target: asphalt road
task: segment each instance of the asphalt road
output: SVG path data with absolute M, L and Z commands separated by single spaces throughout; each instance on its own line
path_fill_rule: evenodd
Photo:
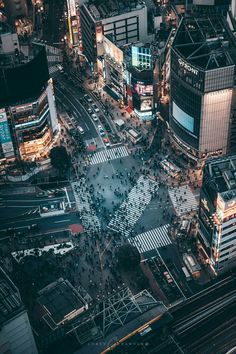
M 54 202 L 59 202 L 63 201 L 70 206 L 74 206 L 74 197 L 71 189 L 67 187 L 65 191 L 64 195 L 56 197 L 56 196 L 38 198 L 35 194 L 17 194 L 19 195 L 7 194 L 1 195 L 0 200 L 0 219 L 2 225 L 7 225 L 9 221 L 11 221 L 16 218 L 23 218 L 27 219 L 37 217 L 38 215 L 37 211 L 40 205 L 42 205 Z
M 47 41 L 49 44 L 58 43 L 60 42 L 61 38 L 61 32 L 63 29 L 63 22 L 59 20 L 62 18 L 63 13 L 64 1 L 62 0 L 46 0 L 44 5 L 48 11 L 45 11 L 45 17 L 43 23 L 43 40 Z
M 28 226 L 34 224 L 38 224 L 39 230 L 30 232 L 27 232 L 26 236 L 35 236 L 41 233 L 49 233 L 50 231 L 63 230 L 69 229 L 69 226 L 73 224 L 80 224 L 80 220 L 77 213 L 67 213 L 58 216 L 46 217 L 42 217 L 38 215 L 32 216 L 26 219 L 24 218 L 9 220 L 5 222 L 1 222 L 0 233 L 2 239 L 6 237 L 5 231 L 9 228 L 13 228 L 17 232 L 21 232 L 26 233 Z
M 76 88 L 72 86 L 68 80 L 65 79 L 55 84 L 55 90 L 56 98 L 64 107 L 68 107 L 70 112 L 72 112 L 75 118 L 78 123 L 84 130 L 83 140 L 86 140 L 94 138 L 98 138 L 99 136 L 98 132 L 96 128 L 98 123 L 93 122 L 91 117 L 79 100 L 84 96 Z

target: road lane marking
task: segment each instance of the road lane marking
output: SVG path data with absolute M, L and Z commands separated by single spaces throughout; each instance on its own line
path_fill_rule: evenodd
M 69 198 L 68 191 L 67 193 L 67 189 L 65 186 L 64 191 L 65 191 L 68 202 L 70 209 L 71 207 L 71 202 Z
M 66 219 L 64 220 L 54 221 L 54 223 L 59 223 L 71 221 L 71 219 Z

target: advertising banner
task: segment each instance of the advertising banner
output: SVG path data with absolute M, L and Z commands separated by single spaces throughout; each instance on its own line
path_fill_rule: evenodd
M 11 137 L 10 130 L 8 124 L 6 112 L 3 108 L 1 111 L 0 109 L 0 140 L 4 154 L 7 157 L 14 156 L 14 150 Z

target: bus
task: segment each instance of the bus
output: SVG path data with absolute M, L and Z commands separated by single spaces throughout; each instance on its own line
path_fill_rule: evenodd
M 191 280 L 191 276 L 189 272 L 186 267 L 182 267 L 182 270 L 184 274 L 187 281 L 190 281 Z

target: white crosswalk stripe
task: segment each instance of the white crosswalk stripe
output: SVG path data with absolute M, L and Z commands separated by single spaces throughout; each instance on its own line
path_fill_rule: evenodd
M 112 149 L 99 151 L 100 152 L 95 152 L 94 154 L 90 155 L 89 156 L 88 160 L 90 165 L 99 164 L 107 161 L 121 158 L 125 157 L 129 155 L 128 149 L 124 146 L 120 146 Z
M 34 215 L 39 213 L 39 208 L 35 208 L 37 209 L 32 209 L 26 212 L 21 214 L 23 216 L 27 216 Z
M 62 186 L 61 188 L 49 189 L 46 190 L 47 193 L 52 193 L 61 192 L 61 191 L 65 192 L 65 190 Z
M 56 63 L 61 63 L 63 58 L 62 57 L 61 55 L 47 55 L 47 58 L 48 62 L 54 62 L 52 63 L 58 62 Z
M 77 208 L 80 214 L 81 220 L 82 218 L 82 223 L 85 229 L 91 231 L 100 231 L 101 226 L 100 222 L 92 205 L 93 201 L 91 196 L 87 189 L 87 187 L 86 180 L 83 178 L 76 182 L 71 183 L 72 188 L 74 193 Z
M 148 231 L 140 234 L 134 237 L 128 238 L 128 242 L 133 245 L 138 249 L 140 253 L 142 253 L 160 248 L 161 247 L 166 246 L 172 244 L 172 242 L 168 235 L 168 232 L 169 224 L 162 226 Z
M 168 192 L 176 213 L 178 215 L 184 214 L 198 209 L 198 205 L 197 201 L 193 193 L 188 185 L 184 185 L 184 186 L 169 188 Z
M 126 199 L 120 206 L 118 210 L 116 211 L 114 216 L 108 224 L 108 228 L 114 231 L 119 233 L 123 236 L 128 237 L 132 231 L 133 227 L 141 216 L 147 206 L 158 189 L 158 184 L 155 182 L 142 175 L 141 175 L 138 180 L 136 185 L 132 189 L 128 195 Z
M 57 66 L 55 65 L 50 67 L 49 68 L 49 74 L 51 75 L 56 72 L 59 72 L 59 70 Z

